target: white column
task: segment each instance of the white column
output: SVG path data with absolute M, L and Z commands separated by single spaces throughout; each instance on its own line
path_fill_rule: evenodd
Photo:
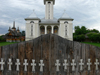
M 51 2 L 50 7 L 50 19 L 53 19 L 53 2 Z
M 45 9 L 45 19 L 47 19 L 48 15 L 48 2 L 46 2 Z
M 52 35 L 54 32 L 54 26 L 52 26 Z
M 49 8 L 50 10 L 49 6 L 48 1 L 47 4 L 47 19 L 49 19 Z
M 47 34 L 47 26 L 45 26 L 45 34 Z

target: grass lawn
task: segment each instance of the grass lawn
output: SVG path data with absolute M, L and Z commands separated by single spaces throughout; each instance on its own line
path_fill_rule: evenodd
M 100 47 L 100 43 L 96 43 L 86 42 L 81 42 L 83 43 L 92 45 Z
M 17 42 L 0 42 L 0 46 L 3 46 L 16 43 Z

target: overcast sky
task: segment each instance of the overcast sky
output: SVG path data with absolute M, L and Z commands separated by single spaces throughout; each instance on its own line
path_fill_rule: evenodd
M 56 1 L 54 7 L 54 17 L 58 18 L 57 19 L 61 17 L 65 9 L 66 11 L 66 12 L 70 17 L 74 19 L 73 24 L 73 28 L 78 25 L 81 26 L 85 26 L 90 29 L 93 29 L 94 28 L 99 30 L 100 32 L 100 0 L 54 0 Z M 0 3 L 0 34 L 4 34 L 8 32 L 8 28 L 13 26 L 13 22 L 15 19 L 16 23 L 16 27 L 18 27 L 19 25 L 20 31 L 25 30 L 25 22 L 24 18 L 27 18 L 33 11 L 34 8 L 36 15 L 40 18 L 44 18 L 45 14 L 45 7 L 43 1 L 44 0 L 1 0 Z

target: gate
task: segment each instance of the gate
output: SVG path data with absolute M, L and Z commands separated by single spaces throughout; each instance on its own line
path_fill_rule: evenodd
M 46 34 L 48 35 L 43 35 L 33 40 L 32 40 L 25 42 L 18 43 L 10 45 L 0 47 L 0 75 L 100 75 L 100 48 L 95 46 L 90 45 L 77 42 L 67 40 L 57 35 L 51 34 Z

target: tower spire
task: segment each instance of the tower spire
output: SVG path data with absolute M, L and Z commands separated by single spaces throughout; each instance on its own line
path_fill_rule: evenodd
M 45 8 L 45 19 L 53 19 L 53 8 L 54 10 L 53 5 L 55 4 L 55 0 L 44 0 Z
M 16 30 L 15 25 L 15 21 L 13 21 L 13 25 L 12 29 L 15 30 Z
M 19 27 L 17 28 L 17 32 L 20 32 Z
M 15 29 L 15 21 L 13 21 L 13 26 Z
M 9 27 L 8 31 L 11 31 L 11 28 Z

